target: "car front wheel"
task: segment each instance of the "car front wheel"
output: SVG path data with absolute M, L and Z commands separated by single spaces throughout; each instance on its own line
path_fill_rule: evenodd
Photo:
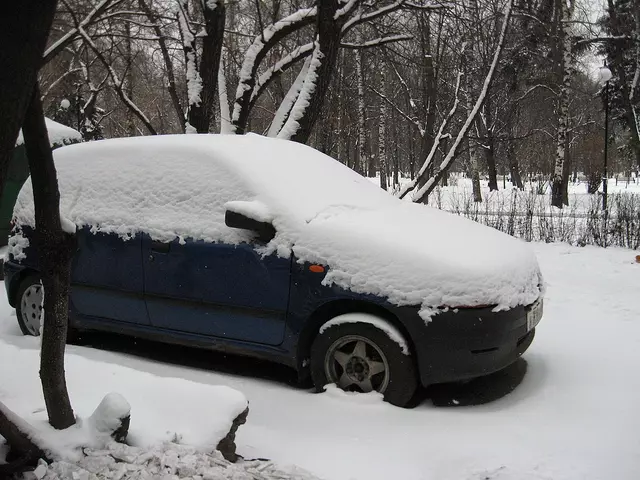
M 376 391 L 383 394 L 385 401 L 404 408 L 411 402 L 418 385 L 414 360 L 400 343 L 386 332 L 371 323 L 361 322 L 336 323 L 324 328 L 314 341 L 311 352 L 311 374 L 317 391 L 323 391 L 325 386 L 332 383 L 346 391 L 366 393 Z

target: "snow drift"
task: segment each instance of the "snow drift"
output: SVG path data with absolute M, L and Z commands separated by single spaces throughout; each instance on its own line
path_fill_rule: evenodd
M 54 121 L 48 118 L 45 118 L 45 122 L 51 147 L 57 147 L 83 141 L 80 133 L 74 129 Z M 22 130 L 20 130 L 16 144 L 16 146 L 23 145 L 24 141 Z

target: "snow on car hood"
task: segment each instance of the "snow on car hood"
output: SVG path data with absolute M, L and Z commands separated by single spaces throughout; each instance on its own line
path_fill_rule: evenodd
M 501 309 L 530 304 L 540 297 L 543 282 L 535 256 L 531 248 L 524 242 L 469 220 L 427 206 L 397 201 L 385 207 L 370 210 L 352 207 L 332 207 L 320 213 L 301 230 L 293 248 L 297 257 L 304 260 L 329 265 L 328 272 L 324 280 L 327 285 L 333 283 L 356 292 L 380 295 L 399 305 L 421 305 L 423 318 L 431 316 L 434 307 L 494 305 Z

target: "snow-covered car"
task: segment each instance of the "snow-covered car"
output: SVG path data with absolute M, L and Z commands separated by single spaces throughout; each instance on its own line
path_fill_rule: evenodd
M 535 256 L 527 244 L 491 229 L 436 209 L 399 200 L 331 158 L 305 145 L 258 136 L 179 135 L 106 140 L 69 146 L 54 151 L 61 194 L 63 224 L 77 227 L 78 249 L 73 260 L 69 327 L 79 330 L 113 331 L 137 336 L 260 357 L 291 366 L 304 378 L 310 374 L 318 391 L 333 383 L 346 390 L 383 393 L 386 400 L 401 407 L 409 403 L 418 386 L 472 378 L 500 370 L 515 361 L 530 345 L 542 313 L 543 282 Z M 43 290 L 39 279 L 37 246 L 33 243 L 34 213 L 31 185 L 28 181 L 19 194 L 14 213 L 14 230 L 5 267 L 6 290 L 24 334 L 39 334 Z

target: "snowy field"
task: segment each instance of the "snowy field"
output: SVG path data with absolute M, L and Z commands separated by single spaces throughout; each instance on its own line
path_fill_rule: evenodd
M 241 391 L 251 403 L 248 421 L 237 433 L 238 452 L 248 458 L 269 458 L 281 465 L 296 465 L 326 480 L 352 479 L 499 480 L 634 480 L 640 478 L 640 341 L 638 298 L 640 291 L 640 264 L 634 262 L 637 252 L 622 249 L 580 248 L 559 244 L 534 244 L 548 288 L 545 300 L 545 313 L 534 342 L 518 366 L 520 373 L 527 366 L 522 382 L 510 393 L 488 403 L 472 405 L 475 398 L 491 397 L 498 387 L 488 380 L 439 392 L 452 407 L 435 406 L 428 399 L 410 411 L 384 404 L 375 396 L 350 396 L 334 390 L 319 395 L 288 385 L 289 373 L 277 366 L 187 349 L 113 338 L 91 341 L 101 347 L 69 346 L 67 358 L 67 372 L 72 402 L 78 414 L 87 416 L 115 381 L 132 405 L 132 431 L 144 432 L 150 427 L 144 408 L 165 412 L 168 416 L 156 418 L 155 430 L 168 429 L 186 439 L 201 439 L 215 432 L 216 401 L 212 400 L 218 393 L 231 394 L 222 385 Z M 0 401 L 30 419 L 43 415 L 44 404 L 37 390 L 38 339 L 22 337 L 13 312 L 2 295 L 0 314 Z
M 499 191 L 490 192 L 487 179 L 480 179 L 481 192 L 483 201 L 478 207 L 480 212 L 485 211 L 508 210 L 515 197 L 517 209 L 524 211 L 527 197 L 535 196 L 537 203 L 548 207 L 550 203 L 550 187 L 549 182 L 545 182 L 540 188 L 544 193 L 540 194 L 538 182 L 529 182 L 524 185 L 524 191 L 519 190 L 509 181 L 504 181 L 500 176 L 498 182 Z M 448 187 L 438 186 L 429 197 L 429 204 L 448 211 L 464 211 L 466 202 L 473 204 L 473 191 L 471 178 L 453 173 L 450 178 Z M 597 195 L 591 195 L 587 193 L 587 183 L 583 181 L 569 182 L 569 206 L 565 207 L 570 213 L 583 214 L 591 208 L 592 204 L 597 206 L 601 204 L 601 197 Z M 629 182 L 621 178 L 616 182 L 615 178 L 610 178 L 607 187 L 609 195 L 628 194 L 640 195 L 640 178 L 632 177 Z M 375 185 L 380 185 L 379 177 L 367 177 Z M 410 182 L 409 178 L 401 177 L 400 182 L 401 187 Z M 601 194 L 602 185 L 598 190 Z
M 515 201 L 519 211 L 526 210 L 530 196 L 534 196 L 538 204 L 533 208 L 540 210 L 549 209 L 551 199 L 549 183 L 545 182 L 540 188 L 545 193 L 539 194 L 538 182 L 526 183 L 523 191 L 517 189 L 508 181 L 504 183 L 501 178 L 498 183 L 499 191 L 490 192 L 487 180 L 481 180 L 481 190 L 483 201 L 479 206 L 480 211 L 488 210 L 489 212 L 509 210 L 511 204 Z M 449 211 L 463 211 L 467 202 L 473 203 L 473 192 L 471 178 L 452 178 L 449 186 L 443 187 L 438 187 L 430 197 L 430 204 Z M 581 181 L 575 183 L 570 182 L 568 189 L 569 197 L 569 204 L 565 209 L 571 214 L 584 214 L 594 207 L 597 209 L 600 205 L 602 200 L 600 195 L 591 195 L 587 193 L 587 182 Z M 607 187 L 609 195 L 613 197 L 620 194 L 640 194 L 640 183 L 634 178 L 628 183 L 624 180 L 609 179 Z

